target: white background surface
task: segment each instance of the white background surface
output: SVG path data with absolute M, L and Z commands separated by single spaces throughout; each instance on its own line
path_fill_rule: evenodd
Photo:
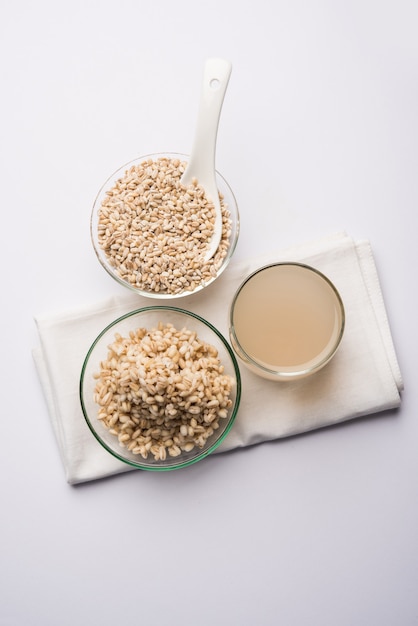
M 408 626 L 418 624 L 418 487 L 415 282 L 418 257 L 416 244 L 418 112 L 418 6 L 414 1 L 220 0 L 200 4 L 191 0 L 34 2 L 3 0 L 0 10 L 2 229 L 3 302 L 2 391 L 0 625 L 82 626 L 86 624 L 233 625 Z M 186 470 L 164 474 L 134 472 L 76 487 L 67 485 L 30 352 L 37 340 L 33 316 L 84 304 L 122 290 L 97 264 L 88 236 L 91 205 L 103 180 L 123 163 L 144 153 L 168 150 L 188 153 L 192 140 L 203 64 L 210 55 L 231 59 L 233 70 L 223 109 L 218 138 L 217 165 L 236 193 L 243 221 L 236 260 L 343 230 L 372 242 L 405 385 L 402 409 L 290 439 L 213 457 Z

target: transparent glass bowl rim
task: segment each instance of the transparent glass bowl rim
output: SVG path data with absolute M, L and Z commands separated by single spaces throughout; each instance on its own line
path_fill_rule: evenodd
M 234 230 L 227 253 L 222 263 L 215 276 L 210 280 L 198 286 L 192 291 L 183 291 L 179 293 L 173 294 L 153 292 L 140 289 L 131 284 L 119 276 L 114 269 L 106 262 L 104 253 L 97 244 L 94 228 L 97 217 L 98 204 L 99 200 L 110 187 L 111 183 L 115 181 L 130 167 L 143 161 L 150 159 L 155 160 L 162 157 L 172 158 L 176 158 L 187 161 L 191 155 L 175 152 L 160 152 L 141 155 L 129 161 L 122 165 L 111 174 L 102 185 L 97 193 L 93 203 L 90 219 L 90 236 L 96 256 L 100 264 L 111 277 L 121 285 L 140 295 L 149 298 L 161 300 L 171 300 L 192 295 L 199 292 L 203 289 L 211 284 L 222 274 L 229 264 L 237 245 L 240 231 L 240 216 L 237 201 L 234 193 L 229 184 L 220 172 L 216 169 L 216 176 L 221 182 L 233 202 L 233 207 L 227 206 L 233 218 Z
M 346 321 L 345 309 L 341 295 L 331 280 L 318 269 L 305 263 L 293 261 L 281 261 L 267 264 L 257 269 L 244 279 L 237 289 L 234 295 L 230 306 L 229 315 L 229 329 L 232 345 L 237 346 L 236 353 L 241 353 L 246 361 L 254 368 L 263 372 L 271 378 L 275 378 L 282 380 L 288 379 L 289 380 L 308 375 L 317 371 L 327 364 L 335 354 L 341 342 L 344 333 Z M 340 329 L 335 341 L 327 354 L 321 360 L 310 367 L 293 371 L 286 371 L 268 368 L 252 357 L 242 346 L 236 334 L 233 321 L 235 305 L 244 286 L 253 278 L 258 274 L 268 269 L 280 266 L 296 266 L 313 272 L 326 282 L 333 292 L 340 310 L 341 320 Z
M 196 313 L 177 307 L 167 305 L 140 307 L 121 316 L 107 325 L 99 334 L 91 345 L 83 362 L 79 384 L 79 397 L 84 418 L 90 430 L 96 439 L 112 456 L 134 468 L 152 471 L 167 471 L 179 469 L 193 464 L 203 459 L 212 453 L 224 440 L 229 433 L 235 421 L 240 404 L 242 387 L 240 371 L 236 357 L 228 342 L 219 330 L 208 321 Z M 135 462 L 119 454 L 104 441 L 96 430 L 88 414 L 84 399 L 84 385 L 86 368 L 96 346 L 105 334 L 125 320 L 143 313 L 156 311 L 171 312 L 193 318 L 204 325 L 218 337 L 230 358 L 233 367 L 235 379 L 235 398 L 234 405 L 231 410 L 231 415 L 227 418 L 228 423 L 213 443 L 192 458 L 181 461 L 181 456 L 173 458 L 172 464 L 160 465 Z

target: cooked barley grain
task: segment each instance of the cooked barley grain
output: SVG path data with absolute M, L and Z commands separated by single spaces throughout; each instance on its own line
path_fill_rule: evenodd
M 98 406 L 98 418 L 109 431 L 118 438 L 119 444 L 145 459 L 151 454 L 156 461 L 164 461 L 168 456 L 176 457 L 197 447 L 203 448 L 209 438 L 219 426 L 220 420 L 225 419 L 232 404 L 231 394 L 233 382 L 231 377 L 225 373 L 216 348 L 199 338 L 195 332 L 185 329 L 178 330 L 171 324 L 161 324 L 150 330 L 142 328 L 130 332 L 128 338 L 115 333 L 113 342 L 108 348 L 107 358 L 101 362 L 99 370 L 94 376 L 96 380 L 94 399 Z

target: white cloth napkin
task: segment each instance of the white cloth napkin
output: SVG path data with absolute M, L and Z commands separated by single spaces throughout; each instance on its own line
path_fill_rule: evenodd
M 222 276 L 208 288 L 192 296 L 176 299 L 172 304 L 199 314 L 213 324 L 228 338 L 228 309 L 234 293 L 244 278 L 257 268 L 274 261 L 304 261 L 326 274 L 339 290 L 346 309 L 346 324 L 344 337 L 337 353 L 330 363 L 318 373 L 298 381 L 280 383 L 263 380 L 240 365 L 242 380 L 242 400 L 234 426 L 217 452 L 225 451 L 303 432 L 400 406 L 403 384 L 394 348 L 378 277 L 370 245 L 367 241 L 355 242 L 346 234 L 342 233 L 315 242 L 244 262 L 231 263 Z M 150 305 L 150 300 L 131 293 L 58 315 L 40 315 L 35 318 L 40 338 L 40 346 L 34 350 L 35 361 L 47 402 L 49 413 L 61 454 L 67 481 L 72 485 L 132 469 L 106 452 L 92 435 L 84 420 L 78 397 L 79 378 L 84 358 L 90 346 L 101 330 L 117 317 L 129 311 Z

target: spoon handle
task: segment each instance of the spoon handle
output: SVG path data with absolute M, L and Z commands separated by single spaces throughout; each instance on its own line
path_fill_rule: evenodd
M 221 111 L 232 68 L 231 62 L 223 59 L 213 58 L 207 60 L 204 69 L 203 82 L 199 105 L 197 123 L 189 164 L 190 171 L 203 173 L 214 171 L 217 133 Z M 205 180 L 199 180 L 204 185 Z

